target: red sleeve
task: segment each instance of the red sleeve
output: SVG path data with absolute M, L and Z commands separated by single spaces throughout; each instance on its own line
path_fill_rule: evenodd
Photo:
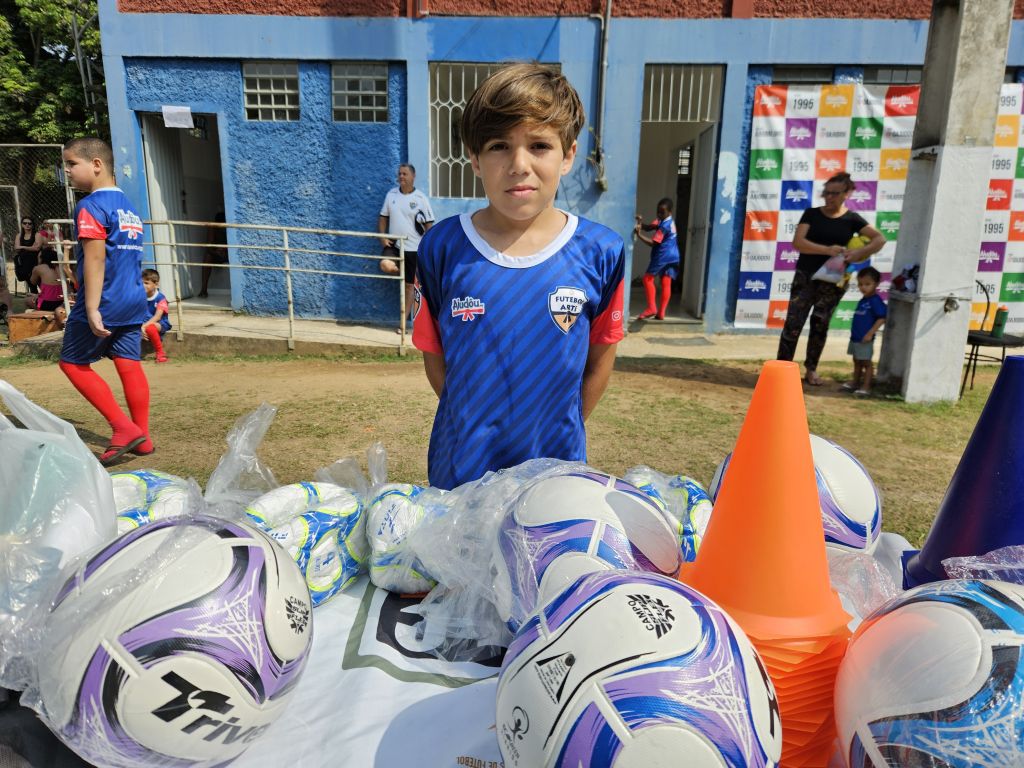
M 414 285 L 414 321 L 412 339 L 414 346 L 421 351 L 439 354 L 443 354 L 443 349 L 440 338 L 439 326 L 436 320 L 431 314 L 427 303 L 423 301 L 418 278 Z
M 168 302 L 166 298 L 162 298 L 156 303 L 156 308 L 162 310 L 165 314 L 169 314 L 169 306 Z
M 620 281 L 615 290 L 607 307 L 599 316 L 595 318 L 591 326 L 590 339 L 590 344 L 612 344 L 621 341 L 624 336 L 623 323 L 624 281 Z
M 104 240 L 108 237 L 106 229 L 84 206 L 79 212 L 76 223 L 78 239 L 87 239 Z
M 661 220 L 655 220 L 654 225 L 657 226 L 657 230 L 655 232 L 652 236 L 652 241 L 655 243 L 659 243 L 663 242 L 665 235 L 664 231 L 661 225 L 662 224 Z

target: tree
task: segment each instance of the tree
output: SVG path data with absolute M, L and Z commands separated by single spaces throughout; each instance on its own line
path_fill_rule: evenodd
M 62 143 L 71 137 L 87 135 L 109 136 L 101 62 L 100 37 L 97 20 L 97 0 L 0 0 L 0 143 Z

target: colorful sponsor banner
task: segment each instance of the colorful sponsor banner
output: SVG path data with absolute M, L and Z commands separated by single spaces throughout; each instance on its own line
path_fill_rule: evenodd
M 815 86 L 767 85 L 756 89 L 753 112 L 747 210 L 742 249 L 735 326 L 746 328 L 781 328 L 788 307 L 789 291 L 798 255 L 791 242 L 803 210 L 821 203 L 823 183 L 837 172 L 848 171 L 857 185 L 846 202 L 884 235 L 887 244 L 870 261 L 882 274 L 881 295 L 886 299 L 897 242 L 919 96 L 919 86 L 868 86 L 851 84 Z M 998 304 L 1009 306 L 1008 332 L 1024 334 L 1024 85 L 1007 83 L 1001 90 L 979 253 L 977 278 L 988 287 L 991 302 L 986 323 L 990 325 Z M 848 329 L 860 294 L 853 280 L 834 314 L 831 329 Z M 985 294 L 977 286 L 972 306 L 971 328 L 979 328 L 985 312 Z

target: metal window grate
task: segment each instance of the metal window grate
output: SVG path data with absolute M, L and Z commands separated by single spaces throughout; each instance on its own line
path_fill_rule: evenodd
M 920 83 L 922 79 L 922 68 L 902 66 L 888 67 L 871 66 L 864 69 L 863 83 L 868 84 L 886 84 L 899 85 Z
M 296 121 L 300 119 L 298 67 L 296 62 L 261 61 L 243 62 L 244 93 L 246 116 L 247 120 L 264 121 Z
M 772 82 L 782 84 L 790 83 L 829 84 L 834 81 L 834 68 L 825 66 L 806 66 L 778 65 L 773 67 Z
M 714 122 L 720 118 L 723 69 L 719 66 L 663 65 L 649 64 L 645 66 L 642 122 Z
M 333 120 L 343 122 L 388 122 L 388 69 L 385 63 L 371 63 L 337 62 L 332 65 L 332 86 Z
M 483 186 L 474 174 L 468 157 L 464 151 L 460 133 L 460 125 L 463 109 L 470 96 L 485 79 L 505 65 L 497 63 L 487 64 L 436 62 L 429 65 L 430 81 L 431 194 L 438 197 L 484 198 Z

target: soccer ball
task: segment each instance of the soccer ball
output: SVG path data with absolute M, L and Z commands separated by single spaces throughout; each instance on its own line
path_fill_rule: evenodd
M 811 434 L 810 437 L 826 545 L 840 550 L 873 553 L 881 533 L 881 503 L 878 490 L 864 466 L 851 454 L 840 446 L 824 438 Z M 716 499 L 731 457 L 731 453 L 718 467 L 709 489 L 712 500 Z
M 583 576 L 522 626 L 508 649 L 498 681 L 496 728 L 506 768 L 577 768 L 583 766 L 642 768 L 758 768 L 777 765 L 781 755 L 781 725 L 773 685 L 748 638 L 717 605 L 693 589 L 665 576 L 635 572 L 603 572 Z
M 250 520 L 274 539 L 292 556 L 305 576 L 314 606 L 318 606 L 350 585 L 364 569 L 368 550 L 362 504 L 358 496 L 347 488 L 332 484 L 303 482 L 276 488 L 253 501 L 245 511 Z
M 274 542 L 251 526 L 201 515 L 155 522 L 123 535 L 97 553 L 66 582 L 56 598 L 47 619 L 38 663 L 41 711 L 61 738 L 92 763 L 106 767 L 223 765 L 239 755 L 280 716 L 305 665 L 312 632 L 310 598 L 299 571 Z
M 836 715 L 841 747 L 851 768 L 963 766 L 1018 767 L 1024 764 L 1024 587 L 996 581 L 952 580 L 932 583 L 904 593 L 871 615 L 858 629 L 839 670 L 836 685 Z
M 405 594 L 416 594 L 430 591 L 436 584 L 436 580 L 426 572 L 422 562 L 409 551 L 407 538 L 412 531 L 422 524 L 427 512 L 418 500 L 424 489 L 418 486 L 409 484 L 388 484 L 381 487 L 367 509 L 367 536 L 370 549 L 370 578 L 375 585 L 393 592 Z
M 681 558 L 675 527 L 663 510 L 644 493 L 630 483 L 605 473 L 589 471 L 544 477 L 528 485 L 513 502 L 502 523 L 492 560 L 497 610 L 513 632 L 539 606 L 584 574 L 600 570 L 631 569 L 670 574 L 678 570 Z
M 174 475 L 154 470 L 136 470 L 111 474 L 117 518 L 118 535 L 152 522 L 182 515 L 188 510 L 189 486 L 187 481 Z
M 646 467 L 638 467 L 626 473 L 625 480 L 635 485 L 649 496 L 675 521 L 677 535 L 684 562 L 691 562 L 695 560 L 710 518 L 713 504 L 708 493 L 700 483 L 685 475 L 666 476 Z

